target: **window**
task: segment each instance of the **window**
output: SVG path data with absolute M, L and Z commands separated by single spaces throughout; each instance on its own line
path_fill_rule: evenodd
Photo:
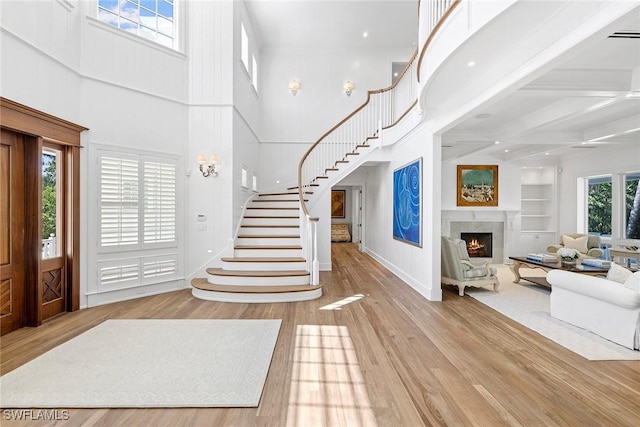
M 635 172 L 637 173 L 626 174 L 624 179 L 625 189 L 625 238 L 630 239 L 640 239 L 640 172 Z
M 252 56 L 252 84 L 257 93 L 258 90 L 258 75 L 257 62 L 255 56 Z
M 168 159 L 152 159 L 134 155 L 105 154 L 99 158 L 100 172 L 100 187 L 99 210 L 100 214 L 99 231 L 99 244 L 102 249 L 115 248 L 122 250 L 127 248 L 138 249 L 172 246 L 176 246 L 176 163 Z
M 157 42 L 170 48 L 174 48 L 175 38 L 175 0 L 98 0 L 98 19 L 110 25 L 123 30 Z
M 604 176 L 602 177 L 592 177 L 588 179 L 588 232 L 591 234 L 596 234 L 604 236 L 611 236 L 612 232 L 612 202 L 613 198 L 612 185 L 612 176 Z
M 241 60 L 244 66 L 247 73 L 249 73 L 249 42 L 246 30 L 245 29 L 244 24 L 241 23 Z
M 42 243 L 41 258 L 44 259 L 61 256 L 63 247 L 60 244 L 59 237 L 63 229 L 63 214 L 62 209 L 64 204 L 62 188 L 62 177 L 60 171 L 64 169 L 62 150 L 48 146 L 44 146 L 42 152 Z

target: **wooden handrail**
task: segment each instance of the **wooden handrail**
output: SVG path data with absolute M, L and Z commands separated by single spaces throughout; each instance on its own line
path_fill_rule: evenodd
M 448 8 L 444 13 L 438 20 L 436 24 L 430 32 L 426 40 L 420 53 L 420 57 L 417 66 L 417 79 L 420 83 L 420 74 L 422 62 L 428 47 L 430 44 L 433 38 L 440 28 L 444 22 L 453 11 L 461 2 L 461 0 L 453 0 L 452 4 Z
M 391 85 L 385 88 L 367 91 L 367 97 L 364 103 L 362 104 L 322 135 L 305 153 L 299 162 L 298 171 L 298 193 L 303 212 L 309 221 L 317 221 L 320 219 L 315 217 L 310 217 L 304 198 L 304 190 L 302 182 L 302 169 L 305 161 L 313 150 L 329 135 L 349 120 L 368 105 L 371 99 L 371 95 L 382 93 L 393 90 L 397 86 L 407 73 L 417 56 L 418 51 L 417 48 L 414 52 L 396 81 Z M 386 129 L 395 125 L 416 105 L 417 99 L 393 124 L 384 128 Z

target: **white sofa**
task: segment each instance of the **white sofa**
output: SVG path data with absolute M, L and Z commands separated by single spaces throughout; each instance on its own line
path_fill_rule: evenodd
M 547 276 L 547 281 L 551 284 L 552 288 L 550 299 L 550 316 L 590 331 L 620 345 L 636 350 L 640 349 L 640 292 L 612 280 L 561 270 L 551 270 Z

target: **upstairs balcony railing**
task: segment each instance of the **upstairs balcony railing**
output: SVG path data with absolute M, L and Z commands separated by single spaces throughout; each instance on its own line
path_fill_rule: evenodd
M 376 139 L 381 145 L 382 131 L 395 125 L 411 111 L 417 103 L 419 66 L 431 36 L 460 0 L 421 0 L 418 8 L 426 8 L 426 24 L 429 35 L 418 61 L 417 57 L 419 50 L 415 51 L 404 70 L 393 85 L 383 89 L 368 91 L 366 101 L 317 140 L 301 158 L 298 169 L 298 190 L 301 213 L 301 236 L 311 278 L 311 285 L 319 285 L 319 267 L 317 243 L 317 223 L 319 218 L 311 216 L 304 197 L 320 186 L 322 181 L 328 178 L 330 172 L 338 170 L 341 165 L 349 162 L 349 157 L 358 153 L 359 148 L 369 147 Z M 424 22 L 424 16 L 419 9 L 419 14 Z

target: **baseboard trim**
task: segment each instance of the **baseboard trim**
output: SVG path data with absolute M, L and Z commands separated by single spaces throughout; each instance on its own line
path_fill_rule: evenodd
M 378 262 L 414 289 L 428 300 L 431 301 L 442 301 L 442 294 L 441 287 L 434 288 L 430 288 L 404 271 L 398 268 L 383 257 L 376 253 L 370 249 L 365 247 L 364 251 Z

